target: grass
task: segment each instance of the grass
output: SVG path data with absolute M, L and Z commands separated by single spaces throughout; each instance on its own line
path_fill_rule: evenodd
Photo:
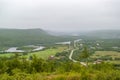
M 117 61 L 113 60 L 115 61 L 110 61 L 110 63 L 119 64 L 120 64 L 120 61 Z
M 5 54 L 0 54 L 0 57 L 8 57 L 8 58 L 12 56 L 14 56 L 14 54 L 12 53 L 3 53 Z
M 95 54 L 94 54 L 91 56 L 89 57 L 95 59 L 99 59 L 100 58 L 104 60 L 106 62 L 112 63 L 115 64 L 120 64 L 120 60 L 116 60 L 116 58 L 120 59 L 120 52 L 110 51 L 96 51 Z M 105 60 L 103 59 L 104 57 L 108 58 L 112 58 L 111 59 Z
M 67 49 L 67 46 L 57 46 L 56 48 L 52 48 L 41 51 L 29 53 L 27 55 L 19 56 L 22 57 L 29 58 L 30 56 L 35 55 L 40 58 L 44 59 L 48 59 L 49 56 L 54 55 L 59 52 L 61 52 L 66 49 Z M 14 53 L 3 53 L 5 54 L 0 54 L 0 57 L 5 57 L 10 58 L 8 57 L 14 56 Z
M 40 58 L 44 59 L 48 59 L 49 56 L 53 55 L 53 57 L 56 53 L 61 52 L 66 49 L 68 48 L 66 47 L 56 47 L 58 48 L 53 48 L 47 49 L 43 51 L 34 52 L 32 53 L 28 53 L 28 55 L 23 56 L 29 58 L 30 56 L 35 55 Z
M 96 51 L 95 54 L 94 54 L 90 57 L 95 58 L 97 58 L 105 56 L 108 56 L 114 58 L 120 58 L 120 52 L 110 51 Z

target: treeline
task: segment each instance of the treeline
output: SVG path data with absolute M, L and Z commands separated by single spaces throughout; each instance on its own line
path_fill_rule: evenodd
M 58 60 L 45 60 L 35 57 L 37 56 L 32 56 L 31 60 L 27 60 L 24 58 L 19 59 L 16 54 L 16 56 L 12 59 L 8 60 L 7 58 L 1 58 L 0 61 L 0 80 L 120 80 L 120 70 L 115 68 L 112 64 L 104 63 L 93 65 L 89 65 L 86 67 L 79 64 L 81 63 L 74 63 L 70 61 L 68 61 L 62 62 Z
M 88 48 L 90 48 L 96 51 L 115 51 L 120 52 L 120 46 L 119 42 L 120 44 L 120 39 L 101 39 L 91 38 L 93 39 L 88 38 L 86 39 L 82 40 L 84 41 L 79 42 L 79 44 L 77 45 L 83 44 L 88 46 Z

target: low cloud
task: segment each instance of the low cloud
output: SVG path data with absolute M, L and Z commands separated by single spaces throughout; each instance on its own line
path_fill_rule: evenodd
M 85 30 L 104 29 L 120 29 L 120 8 L 119 10 L 120 4 L 119 6 L 120 2 L 119 0 L 1 0 L 0 3 L 0 13 L 0 28 L 42 28 L 51 30 L 70 31 L 75 30 L 73 31 L 80 30 Z

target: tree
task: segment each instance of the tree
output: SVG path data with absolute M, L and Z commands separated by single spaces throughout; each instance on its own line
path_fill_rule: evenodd
M 85 46 L 82 52 L 79 57 L 80 57 L 80 60 L 86 60 L 84 61 L 88 62 L 89 52 L 86 46 Z
M 82 52 L 82 58 L 88 58 L 89 57 L 89 53 L 87 49 L 87 47 L 84 47 L 83 51 Z
M 44 68 L 43 66 L 45 61 L 43 59 L 39 58 L 37 58 L 34 54 L 31 64 L 31 71 L 36 72 L 43 72 Z

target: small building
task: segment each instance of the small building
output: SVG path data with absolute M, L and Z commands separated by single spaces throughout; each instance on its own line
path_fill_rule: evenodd
M 92 64 L 99 64 L 103 62 L 104 61 L 99 59 L 93 62 L 95 63 Z
M 47 58 L 50 60 L 54 60 L 56 58 L 52 55 Z

